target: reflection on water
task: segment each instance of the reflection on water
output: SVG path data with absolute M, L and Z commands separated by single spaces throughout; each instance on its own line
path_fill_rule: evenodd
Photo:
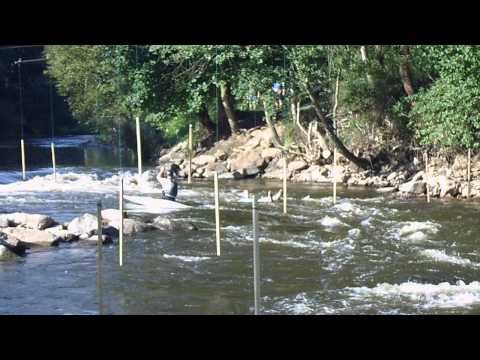
M 102 146 L 97 143 L 94 136 L 89 135 L 58 138 L 54 139 L 57 167 L 68 166 L 75 166 L 109 168 L 113 166 L 118 166 L 120 162 L 120 152 L 117 146 Z M 48 167 L 52 165 L 51 144 L 51 139 L 32 139 L 26 141 L 25 148 L 27 170 L 33 170 Z M 19 143 L 3 143 L 0 147 L 3 155 L 0 159 L 0 169 L 9 169 L 16 168 L 21 169 L 21 152 Z M 129 149 L 124 149 L 121 151 L 122 159 L 122 165 L 127 166 L 136 166 L 136 152 Z

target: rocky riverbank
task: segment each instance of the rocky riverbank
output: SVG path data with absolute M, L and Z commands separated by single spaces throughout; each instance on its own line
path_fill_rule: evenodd
M 301 155 L 289 155 L 287 161 L 287 179 L 292 182 L 332 183 L 335 174 L 337 181 L 349 186 L 360 186 L 375 187 L 381 193 L 400 197 L 425 196 L 428 187 L 432 197 L 466 198 L 468 193 L 467 176 L 467 155 L 460 155 L 451 160 L 441 156 L 429 159 L 429 172 L 427 177 L 424 170 L 425 166 L 421 153 L 397 147 L 386 153 L 368 156 L 368 151 L 363 151 L 363 156 L 370 159 L 375 170 L 361 170 L 340 155 L 335 173 L 333 169 L 331 152 L 326 151 L 316 163 L 309 163 Z M 212 178 L 215 171 L 219 174 L 219 179 L 239 179 L 256 178 L 283 179 L 283 156 L 281 150 L 274 147 L 273 137 L 268 127 L 259 127 L 243 131 L 225 140 L 221 140 L 209 148 L 197 147 L 194 151 L 192 162 L 192 178 Z M 180 176 L 187 177 L 188 166 L 187 145 L 185 141 L 170 149 L 162 151 L 158 162 L 158 171 L 161 175 L 171 163 L 177 163 L 181 168 Z M 480 154 L 472 156 L 471 169 L 470 198 L 480 198 Z M 284 130 L 281 126 L 277 130 L 282 137 Z
M 96 216 L 89 214 L 85 214 L 67 223 L 60 224 L 50 217 L 38 214 L 12 213 L 0 215 L 0 259 L 12 258 L 26 255 L 30 249 L 57 246 L 67 243 L 80 242 L 87 244 L 98 244 L 98 221 Z M 150 220 L 143 221 L 139 218 L 124 218 L 124 235 L 129 236 L 148 231 L 186 231 L 197 230 L 193 224 L 181 222 L 160 216 Z M 102 244 L 112 243 L 119 235 L 120 211 L 115 209 L 107 209 L 102 211 Z

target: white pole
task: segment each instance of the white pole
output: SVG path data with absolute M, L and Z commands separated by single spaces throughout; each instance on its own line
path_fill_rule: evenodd
M 219 199 L 218 178 L 218 174 L 215 170 L 214 175 L 214 187 L 215 205 L 215 209 L 216 231 L 216 244 L 217 256 L 221 256 L 220 243 L 220 224 L 219 203 Z
M 471 172 L 471 149 L 468 149 L 468 156 L 467 173 L 467 198 L 470 198 L 470 190 Z
M 139 179 L 143 172 L 142 165 L 142 151 L 141 136 L 140 121 L 139 117 L 136 117 L 136 123 L 137 143 L 137 147 L 138 167 L 138 171 Z
M 425 167 L 426 183 L 427 201 L 427 203 L 430 203 L 430 192 L 429 175 L 428 158 L 428 154 L 426 150 L 424 155 L 425 163 Z
M 188 184 L 191 184 L 192 178 L 192 161 L 193 143 L 193 139 L 192 124 L 190 124 L 189 127 L 188 149 L 189 162 L 188 169 Z
M 287 214 L 287 156 L 285 153 L 284 157 L 283 170 L 283 213 L 286 214 Z
M 101 289 L 102 267 L 101 268 L 102 262 L 102 217 L 101 213 L 102 209 L 102 205 L 101 201 L 97 201 L 97 232 L 98 236 L 97 247 L 97 294 L 98 298 L 99 310 L 100 315 L 102 315 L 102 302 L 103 302 Z
M 55 149 L 55 145 L 53 141 L 51 144 L 51 147 L 52 161 L 53 169 L 54 181 L 56 181 L 56 162 Z
M 252 213 L 253 235 L 253 256 L 254 278 L 254 314 L 257 315 L 260 313 L 260 254 L 258 234 L 257 220 L 256 207 L 256 199 L 254 194 L 252 200 Z
M 123 184 L 123 174 L 120 178 L 120 184 L 119 205 L 120 214 L 119 235 L 119 265 L 123 267 L 123 217 L 124 219 L 123 210 L 123 191 L 124 193 Z
M 21 151 L 22 169 L 22 177 L 25 182 L 26 179 L 26 170 L 25 153 L 25 148 L 24 139 L 21 139 Z
M 336 204 L 337 190 L 336 168 L 337 158 L 337 150 L 335 146 L 333 156 L 333 166 L 332 170 L 333 178 L 333 202 L 334 206 Z
M 333 202 L 334 206 L 336 204 L 337 190 L 337 148 L 335 144 L 334 143 L 333 163 L 333 167 L 332 171 L 333 175 Z M 339 75 L 337 75 L 336 83 L 335 96 L 335 102 L 333 110 L 333 117 L 335 136 L 337 136 L 337 121 L 336 117 L 338 104 L 339 82 Z

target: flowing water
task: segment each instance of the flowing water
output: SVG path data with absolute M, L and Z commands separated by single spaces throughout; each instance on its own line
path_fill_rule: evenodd
M 257 203 L 261 259 L 261 296 L 262 314 L 480 314 L 480 297 L 479 204 L 475 202 L 437 201 L 427 204 L 423 199 L 403 201 L 386 198 L 371 190 L 338 187 L 339 201 L 333 207 L 330 185 L 290 184 L 288 195 L 288 216 L 282 215 L 282 203 Z M 261 196 L 281 188 L 281 181 L 245 181 L 220 181 L 222 256 L 216 257 L 213 185 L 210 181 L 196 181 L 193 186 L 181 183 L 178 200 L 194 208 L 164 215 L 193 222 L 200 231 L 171 233 L 159 232 L 142 233 L 127 239 L 123 268 L 118 266 L 118 243 L 104 247 L 100 287 L 96 282 L 97 266 L 96 247 L 81 242 L 29 253 L 24 259 L 0 262 L 0 314 L 253 314 L 253 255 L 251 203 L 242 193 L 246 189 Z M 95 213 L 97 200 L 102 199 L 105 208 L 118 207 L 118 155 L 111 150 L 87 144 L 90 140 L 78 137 L 58 140 L 57 158 L 60 168 L 55 183 L 48 167 L 48 141 L 39 141 L 29 146 L 39 159 L 29 171 L 27 182 L 20 181 L 21 174 L 14 164 L 4 163 L 0 173 L 0 208 L 2 212 L 20 211 L 47 214 L 62 223 L 87 212 Z M 135 176 L 135 168 L 125 168 L 126 194 L 158 197 L 158 188 L 139 187 L 129 181 Z M 134 166 L 134 158 L 127 158 L 125 166 Z

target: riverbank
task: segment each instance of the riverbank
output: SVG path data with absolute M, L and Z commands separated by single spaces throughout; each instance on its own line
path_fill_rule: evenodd
M 325 150 L 320 159 L 313 164 L 300 155 L 289 155 L 287 159 L 287 178 L 289 182 L 331 183 L 335 177 L 338 182 L 348 186 L 363 186 L 376 188 L 379 193 L 405 198 L 426 196 L 428 187 L 431 197 L 463 199 L 480 197 L 480 154 L 472 154 L 471 164 L 470 191 L 468 190 L 467 171 L 467 155 L 458 155 L 452 159 L 441 156 L 432 157 L 428 161 L 429 170 L 427 175 L 422 152 L 411 150 L 407 150 L 397 147 L 386 153 L 374 156 L 372 151 L 357 149 L 356 152 L 362 152 L 362 156 L 370 160 L 375 170 L 364 170 L 357 167 L 339 154 L 335 172 L 332 165 L 333 157 L 331 152 Z M 196 147 L 192 159 L 192 178 L 212 178 L 215 171 L 219 174 L 219 179 L 247 179 L 252 178 L 283 179 L 283 158 L 282 151 L 274 146 L 273 136 L 267 127 L 258 127 L 248 130 L 244 130 L 228 139 L 219 141 L 210 147 Z M 188 171 L 187 143 L 183 142 L 170 149 L 161 151 L 158 161 L 158 171 L 163 174 L 170 163 L 176 163 L 181 167 L 180 177 L 187 177 Z M 285 132 L 284 127 L 277 127 L 280 137 Z

